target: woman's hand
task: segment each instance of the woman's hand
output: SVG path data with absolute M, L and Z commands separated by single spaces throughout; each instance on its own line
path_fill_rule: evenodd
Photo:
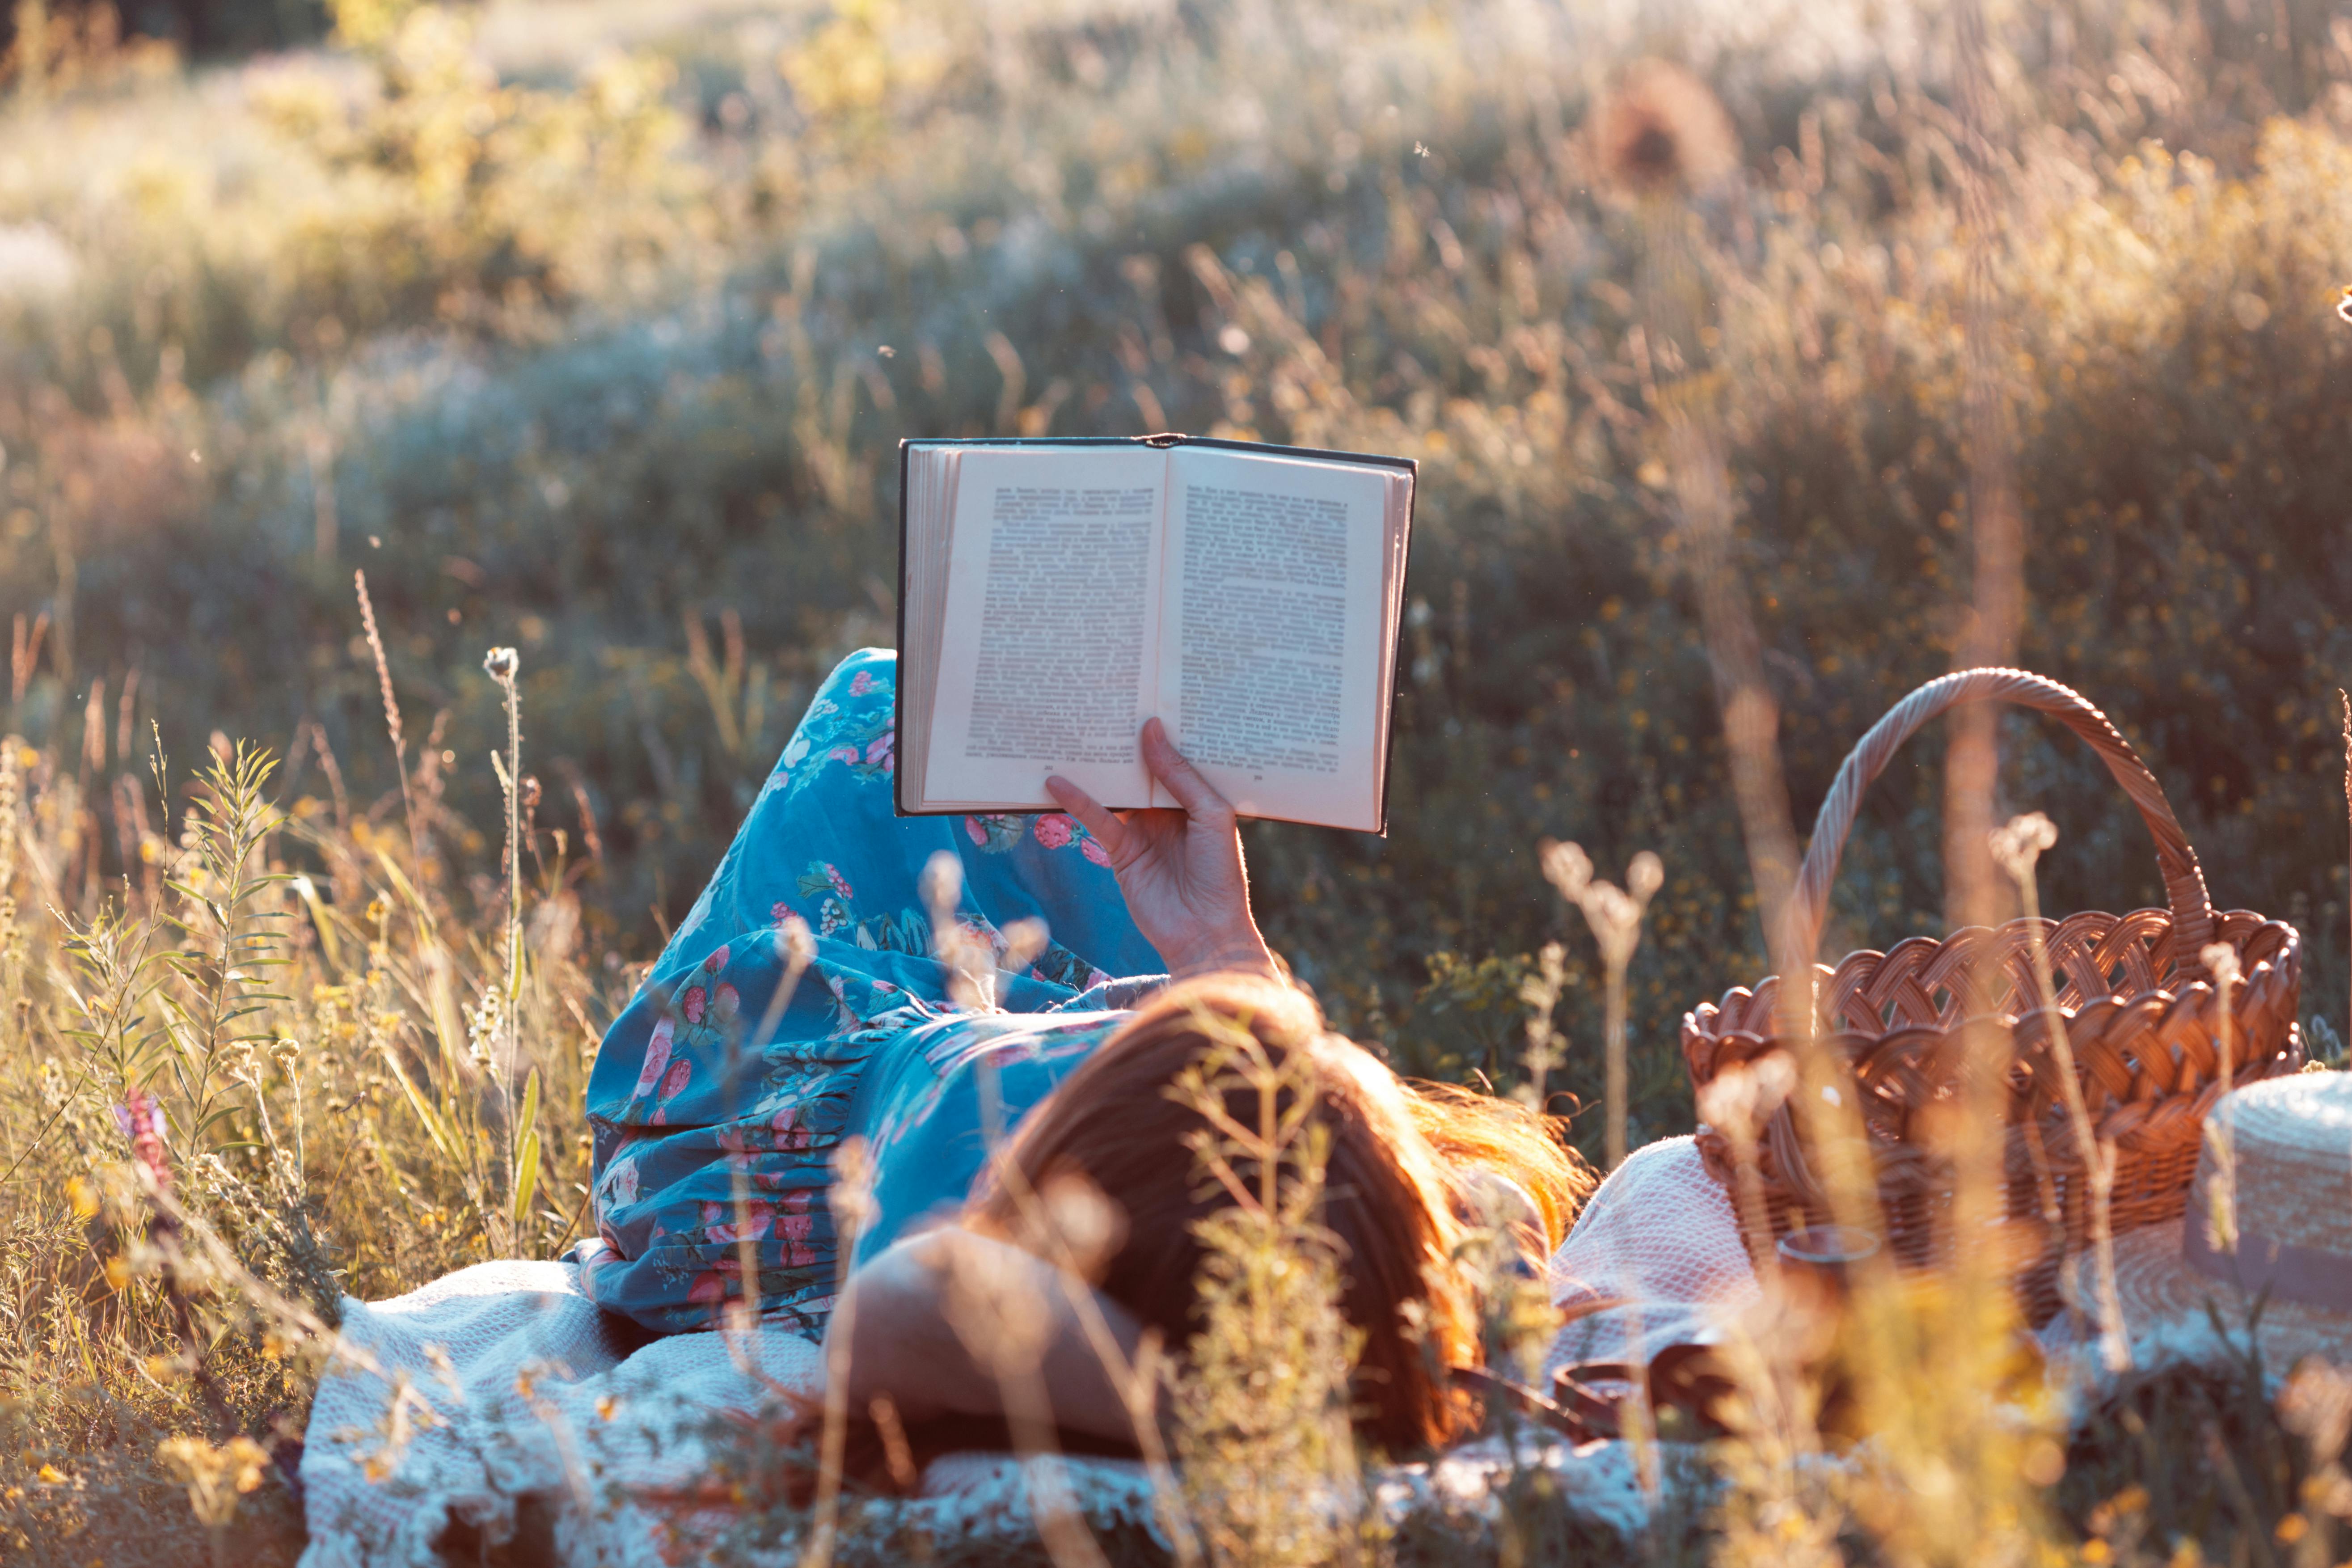
M 1048 793 L 1104 847 L 1135 925 L 1169 964 L 1174 979 L 1229 969 L 1276 976 L 1278 972 L 1251 914 L 1242 849 L 1234 809 L 1173 745 L 1157 717 L 1144 722 L 1140 751 L 1149 771 L 1179 800 L 1181 809 L 1152 808 L 1113 813 L 1072 782 L 1056 774 L 1045 781 Z

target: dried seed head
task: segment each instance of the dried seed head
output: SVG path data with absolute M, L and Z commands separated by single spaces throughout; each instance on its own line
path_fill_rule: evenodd
M 962 884 L 962 866 L 961 860 L 950 851 L 939 850 L 930 857 L 920 876 L 919 886 L 920 895 L 936 920 L 945 920 L 951 916 L 960 900 Z
M 1638 928 L 1642 913 L 1641 907 L 1630 894 L 1612 884 L 1604 881 L 1592 884 L 1585 900 L 1585 912 L 1605 946 L 1610 939 Z
M 854 1136 L 843 1140 L 829 1161 L 835 1179 L 827 1203 L 837 1225 L 850 1231 L 862 1230 L 874 1215 L 872 1191 L 877 1173 L 866 1140 Z
M 1700 1118 L 1712 1127 L 1748 1136 L 1779 1109 L 1795 1087 L 1795 1068 L 1789 1056 L 1777 1051 L 1724 1068 L 1696 1094 Z
M 1600 171 L 1609 184 L 1642 195 L 1661 194 L 1676 188 L 1697 191 L 1715 184 L 1737 165 L 1738 142 L 1731 121 L 1710 89 L 1689 70 L 1666 61 L 1651 59 L 1635 62 L 1593 112 L 1592 132 Z
M 815 957 L 815 938 L 804 919 L 795 912 L 786 912 L 777 927 L 776 941 L 789 965 L 795 971 L 805 968 Z
M 1049 932 L 1046 922 L 1040 919 L 1030 918 L 1011 921 L 999 931 L 1005 945 L 997 959 L 998 967 L 1005 971 L 1016 973 L 1025 972 L 1048 945 Z
M 488 649 L 484 660 L 484 669 L 494 679 L 503 683 L 513 680 L 519 668 L 519 654 L 511 647 L 498 647 Z
M 2055 845 L 2058 830 L 2045 815 L 2037 812 L 2019 816 L 1989 835 L 1990 850 L 1995 861 L 2011 879 L 2023 884 L 2032 878 L 2040 854 Z
M 1056 1263 L 1064 1247 L 1079 1274 L 1096 1282 L 1126 1236 L 1126 1218 L 1118 1205 L 1081 1173 L 1061 1173 L 1049 1179 L 1038 1194 L 1035 1210 L 1024 1214 L 1019 1240 L 1025 1249 Z
M 1589 856 L 1576 843 L 1546 841 L 1540 847 L 1541 865 L 1544 874 L 1569 902 L 1580 904 L 1591 880 L 1593 867 Z
M 1655 853 L 1644 850 L 1636 854 L 1629 864 L 1627 877 L 1627 888 L 1638 903 L 1644 906 L 1663 885 L 1663 864 Z

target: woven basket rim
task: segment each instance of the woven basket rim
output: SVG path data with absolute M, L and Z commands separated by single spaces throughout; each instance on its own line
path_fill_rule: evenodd
M 2143 916 L 2169 917 L 2162 908 L 2147 907 L 2119 914 L 2087 910 L 2064 917 L 2017 916 L 1997 927 L 1961 926 L 1941 938 L 1916 934 L 1883 949 L 1866 947 L 1851 950 L 1832 965 L 1815 962 L 1816 985 L 1837 979 L 1857 960 L 1883 960 L 1902 948 L 1927 945 L 1942 952 L 1955 944 L 2013 932 L 2023 938 L 2037 925 L 2053 931 L 2070 921 L 2104 918 L 2119 925 Z M 2285 934 L 2279 953 L 2267 954 L 2241 971 L 2238 1011 L 2257 984 L 2276 984 L 2265 978 L 2283 973 L 2279 960 L 2285 952 L 2295 952 L 2298 983 L 2301 934 L 2292 923 L 2243 909 L 2216 912 L 2217 940 L 2225 941 L 2242 955 L 2264 931 L 2274 930 Z M 1835 1037 L 1889 1037 L 1919 1028 L 1955 1032 L 2006 1019 L 2012 1027 L 2040 1010 L 2034 1007 L 1960 1015 L 1946 1024 L 1892 1024 L 1879 1030 L 1857 1029 L 1823 1017 L 1811 1037 L 1819 1040 Z M 2186 966 L 2176 964 L 2170 973 L 2188 978 L 2188 985 L 2158 984 L 2137 992 L 2116 989 L 2060 1004 L 2061 1016 L 2071 1021 L 2087 1008 L 2109 1002 L 2135 1003 L 2150 996 L 2172 1000 L 2194 984 L 2211 987 L 2211 972 L 2200 960 Z M 1756 1030 L 1716 1030 L 1708 1025 L 1727 1013 L 1735 999 L 1749 1002 L 1782 979 L 1777 972 L 1750 984 L 1736 984 L 1717 997 L 1703 1000 L 1684 1013 L 1684 1033 L 1701 1030 L 1710 1038 L 1757 1035 Z M 1777 1033 L 1766 1037 L 1792 1045 L 1801 1037 Z M 2225 931 L 2245 922 L 2242 933 L 2233 938 Z M 1816 989 L 1817 1009 L 1824 994 Z M 1698 1087 L 1709 1080 L 1694 1077 Z

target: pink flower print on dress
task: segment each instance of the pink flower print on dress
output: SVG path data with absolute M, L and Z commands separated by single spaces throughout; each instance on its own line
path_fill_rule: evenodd
M 614 1163 L 606 1171 L 604 1183 L 607 1199 L 611 1205 L 624 1206 L 635 1203 L 639 1191 L 639 1173 L 635 1158 L 624 1158 Z
M 977 846 L 984 846 L 987 838 L 986 830 L 977 816 L 966 816 L 963 820 L 964 828 L 971 840 Z
M 803 1210 L 800 1212 L 786 1212 L 775 1221 L 775 1230 L 778 1237 L 789 1242 L 806 1242 L 811 1236 L 814 1215 Z
M 865 755 L 865 762 L 870 766 L 878 766 L 886 773 L 893 771 L 895 749 L 895 730 L 887 730 L 869 745 Z
M 739 991 L 730 984 L 718 986 L 713 1004 L 713 1016 L 716 1022 L 723 1025 L 732 1020 L 740 1010 L 740 1000 Z
M 692 1304 L 714 1306 L 740 1295 L 740 1262 L 736 1257 L 723 1257 L 716 1260 L 714 1267 L 698 1278 L 688 1291 L 688 1300 Z
M 685 1089 L 691 1077 L 691 1062 L 684 1058 L 672 1063 L 662 1082 L 659 1096 L 660 1100 L 667 1101 L 674 1099 Z
M 704 1021 L 708 1005 L 708 994 L 702 985 L 688 987 L 682 996 L 680 1004 L 682 1013 L 689 1025 L 699 1025 Z
M 730 958 L 730 945 L 723 943 L 703 960 L 702 968 L 707 973 L 716 974 L 725 968 Z
M 776 1149 L 784 1152 L 804 1150 L 814 1146 L 815 1130 L 800 1121 L 801 1107 L 785 1107 L 775 1114 L 771 1124 L 774 1132 Z
M 830 863 L 823 863 L 823 871 L 828 882 L 842 900 L 848 900 L 854 899 L 854 892 L 850 883 L 837 867 Z
M 844 745 L 831 748 L 827 753 L 827 760 L 855 764 L 860 761 L 860 752 L 855 745 Z
M 672 1018 L 665 1015 L 655 1025 L 648 1041 L 639 1079 L 633 1092 L 633 1098 L 642 1098 L 650 1094 L 668 1066 L 671 1055 L 675 1026 Z
M 875 689 L 876 684 L 870 671 L 860 670 L 854 678 L 849 688 L 849 695 L 854 697 L 865 695 Z
M 966 1062 L 985 1067 L 989 1071 L 997 1071 L 1022 1062 L 1036 1059 L 1039 1048 L 1036 1042 L 1017 1037 L 991 1042 L 969 1053 L 964 1058 Z
M 1090 836 L 1081 840 L 1081 850 L 1087 859 L 1099 866 L 1107 868 L 1110 867 L 1110 858 L 1099 841 Z
M 743 1240 L 758 1240 L 767 1235 L 774 1218 L 772 1205 L 761 1201 L 752 1200 L 744 1204 L 739 1215 L 735 1205 L 706 1202 L 701 1205 L 701 1215 L 707 1238 L 715 1244 L 732 1245 Z
M 1075 837 L 1073 821 L 1066 814 L 1052 813 L 1038 816 L 1032 831 L 1037 842 L 1045 848 L 1054 849 L 1066 847 Z
M 794 916 L 794 912 L 787 903 L 780 901 L 772 904 L 770 914 L 772 925 L 780 927 Z

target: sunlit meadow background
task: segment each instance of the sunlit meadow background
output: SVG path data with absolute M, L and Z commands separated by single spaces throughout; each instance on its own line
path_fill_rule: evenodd
M 1588 934 L 1536 869 L 1539 839 L 1576 838 L 1612 876 L 1640 848 L 1664 861 L 1632 976 L 1633 1142 L 1691 1125 L 1675 1027 L 1683 1009 L 1767 968 L 1640 334 L 1641 225 L 1587 131 L 1592 107 L 1633 59 L 1675 58 L 1711 84 L 1736 128 L 1735 172 L 1695 194 L 1738 536 L 1800 823 L 1866 724 L 1961 647 L 1972 578 L 1960 435 L 1963 284 L 1949 17 L 1933 5 L 1088 0 L 254 4 L 16 8 L 0 82 L 0 622 L 13 625 L 0 846 L 0 1557 L 184 1562 L 204 1538 L 162 1438 L 300 1430 L 304 1373 L 257 1317 L 203 1300 L 193 1341 L 137 1253 L 112 1251 L 128 1083 L 164 1094 L 183 1197 L 290 1300 L 387 1296 L 482 1256 L 554 1253 L 581 1222 L 580 1088 L 597 1033 L 696 892 L 824 669 L 894 632 L 896 442 L 904 436 L 1192 431 L 1403 454 L 1422 463 L 1389 837 L 1251 828 L 1260 918 L 1340 1027 L 1417 1074 L 1507 1085 L 1519 1074 L 1531 954 L 1567 943 L 1565 1093 L 1599 1100 L 1599 970 Z M 2315 1047 L 2345 1033 L 2347 882 L 2334 689 L 2352 677 L 2352 333 L 2334 308 L 2352 268 L 2352 12 L 2315 0 L 2069 0 L 1990 12 L 2000 216 L 1993 283 L 2028 555 L 2022 660 L 2099 701 L 2168 786 L 2220 900 L 2300 926 Z M 2147 837 L 2086 752 L 2023 719 L 2007 728 L 2001 805 L 2056 819 L 2044 906 L 2125 909 L 2161 896 Z M 1836 895 L 1831 952 L 1942 928 L 1940 743 L 1928 737 L 1871 794 Z M 520 652 L 524 965 L 505 968 L 501 690 L 482 670 L 490 646 Z M 2183 1451 L 2172 1533 L 2263 1543 L 2302 1458 L 2255 1464 L 2263 1523 L 2231 1515 Z M 294 1506 L 268 1482 L 222 1529 L 257 1561 L 297 1549 Z M 267 781 L 193 783 L 241 737 L 279 759 Z M 397 750 L 353 575 L 364 573 L 399 724 Z M 2059 1539 L 2121 1528 L 2084 1492 Z

